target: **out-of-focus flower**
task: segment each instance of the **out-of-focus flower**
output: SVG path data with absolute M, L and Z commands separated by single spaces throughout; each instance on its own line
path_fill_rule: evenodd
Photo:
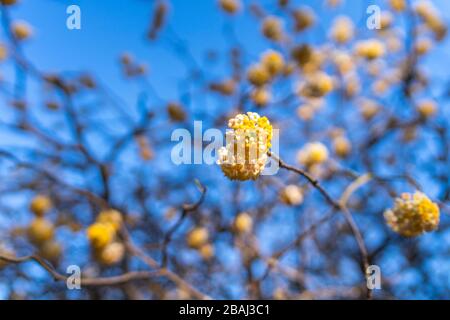
M 408 237 L 417 236 L 430 231 L 434 230 L 438 227 L 440 214 L 438 205 L 434 203 L 423 193 L 418 191 L 413 194 L 407 193 L 403 193 L 400 197 L 395 199 L 394 207 L 385 211 L 384 216 L 387 223 L 392 230 L 403 236 Z
M 223 95 L 228 96 L 232 95 L 235 92 L 236 88 L 236 81 L 233 79 L 229 79 L 221 82 L 217 82 L 211 83 L 208 88 L 212 91 L 217 92 Z
M 432 41 L 430 39 L 426 38 L 424 38 L 417 40 L 417 42 L 415 44 L 415 52 L 419 55 L 423 55 L 429 52 L 433 45 Z
M 312 120 L 312 119 L 314 116 L 315 112 L 315 108 L 309 104 L 303 104 L 298 107 L 296 111 L 297 115 L 301 120 L 308 121 Z
M 31 242 L 37 245 L 40 245 L 53 238 L 54 234 L 54 225 L 49 221 L 43 218 L 39 217 L 32 221 L 28 228 L 28 236 Z
M 263 65 L 259 64 L 255 64 L 248 69 L 247 74 L 247 78 L 249 82 L 255 86 L 262 86 L 268 83 L 270 79 L 270 74 L 269 72 Z
M 281 201 L 286 204 L 291 206 L 295 206 L 300 205 L 303 201 L 303 194 L 302 190 L 299 186 L 295 185 L 288 185 L 281 190 L 279 196 Z
M 123 222 L 123 218 L 121 213 L 119 211 L 112 209 L 108 209 L 100 212 L 97 218 L 97 222 L 104 224 L 110 224 L 116 232 L 120 229 Z
M 4 44 L 0 44 L 0 61 L 2 61 L 6 59 L 7 55 L 7 49 L 5 45 Z
M 367 39 L 369 40 L 364 40 L 357 43 L 355 49 L 356 54 L 361 57 L 371 60 L 378 58 L 384 55 L 386 50 L 384 45 L 380 40 L 374 39 Z
M 445 37 L 447 32 L 447 28 L 445 24 L 440 17 L 436 9 L 431 2 L 421 1 L 415 7 L 416 12 L 422 19 L 425 23 L 433 32 L 437 40 L 441 40 Z
M 44 259 L 48 260 L 53 263 L 58 263 L 60 256 L 61 258 L 62 248 L 61 244 L 54 240 L 50 240 L 43 243 L 43 244 L 39 249 L 39 253 Z
M 259 88 L 256 88 L 252 91 L 250 96 L 252 101 L 258 106 L 262 107 L 263 106 L 267 105 L 270 101 L 272 97 L 270 92 L 267 88 L 263 87 Z
M 337 68 L 339 72 L 343 75 L 344 75 L 353 70 L 355 66 L 352 56 L 346 52 L 342 51 L 335 51 L 333 55 L 333 61 Z
M 215 250 L 214 252 L 214 247 L 210 244 L 206 244 L 202 246 L 201 246 L 199 250 L 199 252 L 201 256 L 204 260 L 208 260 L 212 258 L 214 256 Z
M 204 245 L 206 244 L 208 240 L 209 234 L 207 229 L 203 227 L 196 227 L 190 231 L 187 236 L 187 242 L 188 246 L 195 249 L 199 249 Z
M 233 224 L 234 230 L 238 233 L 248 233 L 252 230 L 253 222 L 252 218 L 251 217 L 248 213 L 244 212 L 237 214 Z
M 361 99 L 358 104 L 359 105 L 361 114 L 366 121 L 370 120 L 376 115 L 377 115 L 380 110 L 380 106 L 374 101 L 369 99 Z
M 294 27 L 296 32 L 302 31 L 308 28 L 313 25 L 315 21 L 315 17 L 313 11 L 309 8 L 304 7 L 306 8 L 297 9 L 293 11 L 292 15 L 294 19 L 295 26 Z
M 323 97 L 324 96 L 333 90 L 334 86 L 332 77 L 327 74 L 323 72 L 317 72 L 306 77 L 305 82 L 300 83 L 299 90 L 299 94 L 304 97 L 315 98 Z
M 354 33 L 354 25 L 352 21 L 349 17 L 345 16 L 340 16 L 335 19 L 331 27 L 330 31 L 330 35 L 333 40 L 339 43 L 345 43 L 349 41 L 353 37 Z
M 17 3 L 17 0 L 1 0 L 1 2 L 0 0 L 1 4 L 6 5 L 13 5 Z
M 28 38 L 32 35 L 32 29 L 30 25 L 27 22 L 23 21 L 17 21 L 12 24 L 12 33 L 16 39 L 20 40 L 24 40 Z
M 95 254 L 100 263 L 101 263 L 108 266 L 113 265 L 119 262 L 123 259 L 125 251 L 125 247 L 122 243 L 118 242 L 114 242 L 107 245 L 103 248 L 102 249 L 97 251 Z
M 406 8 L 406 0 L 390 0 L 390 5 L 394 11 L 400 12 L 405 10 Z
M 219 3 L 222 9 L 226 12 L 232 14 L 233 14 L 240 10 L 241 4 L 239 0 L 220 0 Z
M 311 166 L 319 164 L 325 162 L 328 158 L 329 153 L 327 147 L 323 144 L 319 142 L 314 142 L 312 143 L 308 143 L 298 152 L 297 157 L 297 161 L 301 164 L 305 166 Z
M 393 21 L 393 17 L 391 12 L 387 11 L 383 11 L 381 14 L 380 25 L 382 31 L 391 27 Z
M 95 249 L 99 249 L 103 248 L 112 242 L 114 238 L 115 234 L 115 230 L 113 225 L 109 223 L 104 223 L 96 222 L 90 226 L 87 230 L 87 236 L 91 244 Z
M 226 176 L 232 180 L 243 180 L 256 179 L 264 169 L 267 159 L 267 153 L 271 147 L 272 133 L 272 127 L 269 121 L 266 117 L 260 117 L 257 113 L 249 112 L 246 114 L 240 114 L 229 120 L 228 126 L 232 129 L 226 132 L 226 146 L 219 149 L 217 162 Z
M 276 17 L 272 16 L 267 16 L 263 21 L 262 27 L 262 31 L 263 35 L 267 37 L 269 39 L 275 41 L 280 41 L 283 37 L 283 33 L 284 35 L 282 24 L 280 20 Z
M 39 195 L 35 197 L 31 200 L 30 207 L 30 211 L 34 213 L 36 216 L 41 217 L 47 213 L 52 207 L 52 202 L 50 198 L 47 196 Z
M 339 157 L 343 158 L 347 157 L 351 150 L 351 144 L 349 140 L 345 137 L 340 135 L 340 136 L 335 137 L 333 140 L 333 147 L 335 152 Z
M 186 113 L 183 108 L 179 103 L 175 102 L 169 102 L 167 106 L 167 110 L 169 117 L 172 121 L 178 122 L 182 122 L 186 120 Z
M 431 117 L 432 116 L 437 112 L 437 106 L 435 102 L 436 101 L 430 100 L 422 100 L 424 101 L 420 101 L 417 106 L 417 110 L 422 117 L 427 118 Z
M 284 67 L 284 61 L 283 57 L 280 53 L 273 50 L 269 50 L 265 52 L 264 52 L 261 58 L 261 62 L 262 66 L 264 66 L 271 76 L 274 76 L 282 72 Z

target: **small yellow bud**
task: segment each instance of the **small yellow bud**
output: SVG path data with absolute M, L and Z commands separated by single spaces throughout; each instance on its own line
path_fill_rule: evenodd
M 333 40 L 339 43 L 345 43 L 349 41 L 353 37 L 354 33 L 354 25 L 351 19 L 345 16 L 341 16 L 337 18 L 336 18 L 333 23 L 331 27 L 331 30 L 330 35 Z
M 115 230 L 113 226 L 109 223 L 102 223 L 96 222 L 90 226 L 87 230 L 87 236 L 91 244 L 95 248 L 103 248 L 112 242 L 114 238 L 115 234 Z
M 179 104 L 175 102 L 172 102 L 167 105 L 167 110 L 169 117 L 172 121 L 179 122 L 183 122 L 186 118 L 186 114 L 182 106 Z
M 252 229 L 253 223 L 252 218 L 248 213 L 244 212 L 242 212 L 236 216 L 233 227 L 236 232 L 241 233 L 249 233 Z
M 284 61 L 283 56 L 279 53 L 273 50 L 269 50 L 264 53 L 261 58 L 261 63 L 272 76 L 274 76 L 282 72 L 284 67 Z
M 210 244 L 205 244 L 200 247 L 199 252 L 203 259 L 207 260 L 211 259 L 214 255 L 214 247 Z
M 123 220 L 122 214 L 118 211 L 113 209 L 109 209 L 100 212 L 97 218 L 97 222 L 105 224 L 111 224 L 111 225 L 116 232 L 119 230 L 122 224 Z
M 270 74 L 266 68 L 262 65 L 252 65 L 247 72 L 247 78 L 250 83 L 256 86 L 262 86 L 269 82 L 270 78 Z
M 196 227 L 189 232 L 187 236 L 187 242 L 188 246 L 192 248 L 197 249 L 201 248 L 208 240 L 209 235 L 207 229 L 203 227 Z
M 297 159 L 299 163 L 305 166 L 310 166 L 318 164 L 325 162 L 328 158 L 328 150 L 325 145 L 319 142 L 315 142 L 311 143 L 307 143 L 297 154 Z
M 47 213 L 52 207 L 52 203 L 49 197 L 40 195 L 38 196 L 37 196 L 31 201 L 30 205 L 30 209 L 36 216 L 41 217 Z
M 123 244 L 118 242 L 114 242 L 107 245 L 96 253 L 96 256 L 100 262 L 101 263 L 108 266 L 113 265 L 119 262 L 123 259 L 125 252 L 125 248 Z
M 62 248 L 60 244 L 53 240 L 49 240 L 51 241 L 46 241 L 40 248 L 39 252 L 42 257 L 48 260 L 53 263 L 57 263 L 60 257 L 62 252 Z
M 261 107 L 266 105 L 270 102 L 271 98 L 271 94 L 268 89 L 264 88 L 255 88 L 251 93 L 250 99 L 251 97 L 251 99 L 255 104 L 256 105 Z
M 43 218 L 38 217 L 34 219 L 28 228 L 28 236 L 31 242 L 37 245 L 40 245 L 47 241 L 52 239 L 54 235 L 54 225 L 49 221 Z
M 240 1 L 236 0 L 220 0 L 220 2 L 219 2 L 222 9 L 226 12 L 232 14 L 236 13 L 240 8 L 241 4 L 240 5 Z
M 350 141 L 346 138 L 342 136 L 341 136 L 334 138 L 333 144 L 334 150 L 337 155 L 342 158 L 343 158 L 347 157 L 351 150 L 351 146 Z
M 15 38 L 19 40 L 24 40 L 28 38 L 32 35 L 32 30 L 29 24 L 23 21 L 17 21 L 12 24 L 12 32 Z
M 432 100 L 422 100 L 417 106 L 417 110 L 422 117 L 427 118 L 431 117 L 432 116 L 437 112 L 437 108 L 436 103 Z
M 287 186 L 281 190 L 280 195 L 280 200 L 284 203 L 291 206 L 295 206 L 300 205 L 303 201 L 303 193 L 301 188 L 296 185 L 289 185 Z
M 385 53 L 385 48 L 384 44 L 380 41 L 376 39 L 371 39 L 367 40 L 361 41 L 356 44 L 355 50 L 357 55 L 367 59 L 372 60 L 380 57 L 384 55 Z
M 262 31 L 262 32 L 267 38 L 272 40 L 275 41 L 279 41 L 282 39 L 283 35 L 283 30 L 282 25 L 279 19 L 275 17 L 271 16 L 268 17 L 263 20 Z

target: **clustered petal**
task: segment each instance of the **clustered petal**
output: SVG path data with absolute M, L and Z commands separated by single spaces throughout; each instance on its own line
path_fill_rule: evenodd
M 264 169 L 268 158 L 267 153 L 271 147 L 272 131 L 272 126 L 266 117 L 260 117 L 257 113 L 249 112 L 246 114 L 240 114 L 229 120 L 228 126 L 232 130 L 228 130 L 226 134 L 226 146 L 219 149 L 217 162 L 226 176 L 232 180 L 245 180 L 256 179 Z
M 385 211 L 384 216 L 388 225 L 390 226 L 392 230 L 403 236 L 410 237 L 417 236 L 435 229 L 438 227 L 440 213 L 438 205 L 434 203 L 422 192 L 415 192 L 414 194 L 404 193 L 399 197 L 395 199 L 395 204 L 393 208 Z

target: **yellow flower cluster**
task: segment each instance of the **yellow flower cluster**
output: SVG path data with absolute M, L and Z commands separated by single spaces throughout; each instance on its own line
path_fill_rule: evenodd
M 33 198 L 29 206 L 30 210 L 36 217 L 30 224 L 28 227 L 27 232 L 29 240 L 37 247 L 40 255 L 44 258 L 54 263 L 57 263 L 61 254 L 62 249 L 60 244 L 54 239 L 55 231 L 55 225 L 43 216 L 48 213 L 52 207 L 52 202 L 50 198 L 42 195 L 39 195 Z
M 87 236 L 93 249 L 95 257 L 102 263 L 106 265 L 111 265 L 117 263 L 122 260 L 125 250 L 124 245 L 116 240 L 118 232 L 122 224 L 122 214 L 116 210 L 111 209 L 100 212 L 95 223 L 90 226 L 87 230 Z
M 233 224 L 233 227 L 236 232 L 240 234 L 243 234 L 251 232 L 253 226 L 253 222 L 252 218 L 249 214 L 245 212 L 240 212 L 236 217 Z
M 264 169 L 267 159 L 267 153 L 271 147 L 272 133 L 272 126 L 266 117 L 260 117 L 257 113 L 249 112 L 246 114 L 240 114 L 229 120 L 228 126 L 233 130 L 227 130 L 226 137 L 226 146 L 219 149 L 217 162 L 226 176 L 232 180 L 242 180 L 256 179 Z
M 281 21 L 276 17 L 272 16 L 269 16 L 263 20 L 262 29 L 262 33 L 269 39 L 274 41 L 278 41 L 282 40 L 283 36 L 283 29 Z
M 12 33 L 17 40 L 25 40 L 29 38 L 31 36 L 33 32 L 31 27 L 27 22 L 21 21 L 17 21 L 12 24 Z
M 328 159 L 329 153 L 327 147 L 323 144 L 319 142 L 307 143 L 298 153 L 297 158 L 298 162 L 303 165 L 309 167 L 320 164 L 324 162 Z
M 214 256 L 214 248 L 209 242 L 209 234 L 208 230 L 204 227 L 195 227 L 187 234 L 186 241 L 189 247 L 198 251 L 198 252 L 206 261 Z
M 338 43 L 345 43 L 349 41 L 353 37 L 354 33 L 354 25 L 351 19 L 345 16 L 340 16 L 334 20 L 332 27 L 331 25 L 330 37 L 335 41 Z
M 406 193 L 402 194 L 401 197 L 395 199 L 395 203 L 394 208 L 386 210 L 384 214 L 385 219 L 390 228 L 401 235 L 407 237 L 411 237 L 420 235 L 426 232 L 432 231 L 438 227 L 440 214 L 439 207 L 434 203 L 422 192 L 415 192 L 414 194 Z
M 302 189 L 299 186 L 295 185 L 289 185 L 284 188 L 281 191 L 279 195 L 281 201 L 287 205 L 291 206 L 295 206 L 300 205 L 303 201 L 304 198 Z
M 361 57 L 365 58 L 368 60 L 372 60 L 380 57 L 384 55 L 386 50 L 384 45 L 380 40 L 374 39 L 369 39 L 367 40 L 361 41 L 356 44 L 355 50 L 357 55 Z
M 333 78 L 327 74 L 323 72 L 316 72 L 306 77 L 305 82 L 300 83 L 299 87 L 298 92 L 301 96 L 308 98 L 319 98 L 325 96 L 333 90 L 334 86 Z
M 219 3 L 222 9 L 226 12 L 230 14 L 234 14 L 235 13 L 240 9 L 241 5 L 240 1 L 238 0 L 220 0 Z

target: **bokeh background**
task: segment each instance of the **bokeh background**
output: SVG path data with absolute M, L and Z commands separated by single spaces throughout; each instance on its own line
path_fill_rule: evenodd
M 404 10 L 394 11 L 391 1 L 279 1 L 275 0 L 243 1 L 237 13 L 229 14 L 215 0 L 127 1 L 93 1 L 21 0 L 15 5 L 2 6 L 2 44 L 7 52 L 0 66 L 0 251 L 19 257 L 43 251 L 29 240 L 26 232 L 35 217 L 29 209 L 30 201 L 39 194 L 49 197 L 54 205 L 46 217 L 54 226 L 58 252 L 47 257 L 55 271 L 64 275 L 68 265 L 79 265 L 85 277 L 102 278 L 134 272 L 167 268 L 183 281 L 159 273 L 108 285 L 82 286 L 82 290 L 68 290 L 64 281 L 53 281 L 51 273 L 34 261 L 0 265 L 0 299 L 175 299 L 198 298 L 193 289 L 216 299 L 366 299 L 366 287 L 358 245 L 342 214 L 334 210 L 305 179 L 282 168 L 276 176 L 263 176 L 255 181 L 235 182 L 226 178 L 218 165 L 176 165 L 171 161 L 172 131 L 180 127 L 192 131 L 194 120 L 201 120 L 204 128 L 226 129 L 228 119 L 235 114 L 252 111 L 265 115 L 280 132 L 279 157 L 298 168 L 297 153 L 306 143 L 319 141 L 329 148 L 329 160 L 310 171 L 336 200 L 356 178 L 370 172 L 375 178 L 358 188 L 347 203 L 366 244 L 370 263 L 381 267 L 382 289 L 373 291 L 373 298 L 394 299 L 448 299 L 450 295 L 450 231 L 449 88 L 448 67 L 450 44 L 447 37 L 434 31 L 415 9 L 418 4 L 433 6 L 438 20 L 448 26 L 450 3 L 444 0 L 407 1 Z M 422 190 L 441 207 L 441 221 L 438 230 L 415 238 L 403 238 L 388 228 L 382 213 L 393 205 L 396 195 Z M 127 246 L 119 262 L 107 266 L 95 257 L 85 232 L 101 211 L 112 207 L 122 213 L 127 235 L 119 234 L 117 242 L 125 243 L 128 238 L 158 265 L 149 265 Z M 245 73 L 268 49 L 279 51 L 290 68 L 264 88 L 272 95 L 267 105 L 259 106 L 252 97 L 253 88 Z M 333 77 L 334 90 L 318 101 L 298 94 L 297 87 L 307 74 L 295 53 L 302 46 L 312 50 L 307 59 L 320 61 L 316 67 Z M 354 49 L 360 41 L 376 38 L 386 46 L 386 54 L 369 62 L 358 56 Z M 347 43 L 339 44 L 330 37 L 336 17 L 345 15 L 354 22 L 354 35 Z M 381 30 L 369 30 L 366 25 L 368 5 L 377 4 L 389 21 Z M 265 37 L 260 28 L 269 15 L 280 19 L 284 36 L 278 42 Z M 208 250 L 191 249 L 187 240 L 190 230 L 204 227 L 208 232 Z M 81 30 L 68 30 L 66 8 L 73 3 L 81 8 Z M 9 31 L 15 21 L 25 21 L 32 32 L 28 39 L 16 41 Z M 247 211 L 253 224 L 251 232 L 240 234 L 233 225 L 236 215 Z M 304 200 L 295 205 L 280 197 L 288 184 L 300 187 Z M 337 51 L 350 55 L 351 72 L 340 74 L 335 60 Z M 417 111 L 418 104 L 429 99 L 438 107 L 435 114 L 426 118 Z M 343 157 L 335 150 L 336 135 L 343 135 L 352 147 Z M 312 18 L 310 27 L 296 28 L 295 13 L 299 11 Z M 417 54 L 417 43 L 428 46 L 426 53 Z M 317 102 L 319 107 L 301 109 Z M 232 86 L 223 93 L 224 83 Z M 288 245 L 286 252 L 273 256 Z M 187 211 L 186 204 L 195 204 Z

